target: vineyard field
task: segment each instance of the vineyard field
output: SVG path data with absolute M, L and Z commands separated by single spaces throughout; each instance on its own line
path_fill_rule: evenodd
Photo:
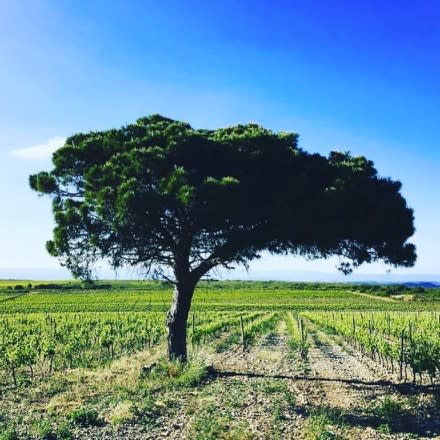
M 141 439 L 166 438 L 226 439 L 301 438 L 307 439 L 364 438 L 362 433 L 368 426 L 370 438 L 432 438 L 440 434 L 440 304 L 434 299 L 418 298 L 416 293 L 408 301 L 369 293 L 348 285 L 283 283 L 277 282 L 206 282 L 196 291 L 187 326 L 189 360 L 188 364 L 174 364 L 165 360 L 166 334 L 166 314 L 171 298 L 171 287 L 164 283 L 145 281 L 101 282 L 92 286 L 71 282 L 1 281 L 0 289 L 0 439 L 123 438 Z
M 440 302 L 421 299 L 412 301 L 396 300 L 374 295 L 362 294 L 356 286 L 307 284 L 271 282 L 237 282 L 211 283 L 205 282 L 196 290 L 192 306 L 194 310 L 214 311 L 282 310 L 288 309 L 303 310 L 324 310 L 328 309 L 355 310 L 440 310 Z M 90 287 L 82 288 L 79 283 L 39 282 L 22 281 L 18 282 L 2 281 L 0 285 L 0 313 L 77 312 L 167 311 L 171 300 L 172 286 L 156 282 L 102 282 Z

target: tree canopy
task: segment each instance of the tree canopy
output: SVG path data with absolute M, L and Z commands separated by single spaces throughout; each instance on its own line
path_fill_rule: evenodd
M 242 125 L 214 130 L 193 129 L 189 124 L 152 114 L 120 129 L 72 135 L 53 156 L 54 170 L 30 176 L 31 188 L 53 196 L 53 208 L 56 224 L 53 240 L 47 243 L 47 249 L 77 276 L 89 277 L 93 263 L 102 258 L 108 259 L 115 268 L 125 265 L 140 266 L 149 269 L 174 268 L 176 255 L 186 256 L 191 270 L 205 273 L 217 265 L 229 267 L 239 263 L 246 263 L 264 250 L 274 253 L 291 253 L 316 258 L 338 255 L 344 258 L 340 269 L 347 271 L 362 263 L 380 260 L 393 265 L 411 266 L 415 259 L 414 246 L 405 242 L 414 232 L 413 215 L 400 193 L 401 183 L 379 177 L 372 162 L 363 157 L 352 157 L 349 153 L 331 152 L 327 158 L 317 154 L 310 154 L 298 148 L 296 133 L 276 133 L 254 124 Z
M 56 225 L 52 240 L 47 243 L 48 252 L 57 258 L 77 277 L 90 278 L 95 262 L 106 258 L 113 267 L 137 266 L 160 274 L 177 285 L 171 313 L 181 323 L 174 330 L 185 335 L 186 321 L 195 285 L 201 277 L 215 267 L 232 267 L 238 264 L 245 264 L 265 251 L 275 254 L 295 254 L 313 258 L 341 257 L 340 269 L 347 273 L 360 264 L 380 260 L 395 266 L 412 266 L 416 257 L 414 245 L 406 241 L 414 232 L 413 213 L 400 193 L 401 183 L 380 177 L 371 161 L 342 152 L 331 152 L 328 157 L 308 153 L 298 147 L 298 137 L 295 133 L 274 132 L 255 124 L 240 125 L 213 130 L 195 129 L 186 123 L 153 114 L 121 128 L 104 131 L 75 134 L 53 156 L 54 170 L 30 176 L 30 185 L 35 191 L 53 196 L 53 209 Z M 186 356 L 186 346 L 180 346 L 180 355 Z

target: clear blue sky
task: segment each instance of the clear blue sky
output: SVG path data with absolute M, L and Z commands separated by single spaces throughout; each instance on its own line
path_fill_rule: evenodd
M 27 175 L 50 167 L 49 153 L 63 138 L 75 132 L 116 127 L 135 120 L 139 116 L 157 112 L 187 121 L 196 127 L 215 127 L 253 121 L 273 129 L 299 132 L 302 148 L 326 154 L 331 149 L 347 150 L 372 158 L 381 174 L 402 180 L 404 195 L 415 211 L 417 232 L 413 239 L 418 249 L 419 260 L 415 268 L 394 272 L 416 277 L 421 274 L 440 275 L 440 150 L 438 145 L 440 116 L 440 5 L 439 1 L 272 1 L 130 1 L 0 0 L 0 152 L 1 156 L 0 195 L 2 214 L 0 218 L 0 268 L 56 268 L 57 261 L 45 254 L 44 244 L 51 234 L 52 222 L 49 201 L 28 190 Z M 305 263 L 302 259 L 265 258 L 252 265 L 248 276 L 276 278 L 313 271 L 335 274 L 335 261 Z M 359 274 L 384 274 L 386 268 L 380 264 L 359 269 Z

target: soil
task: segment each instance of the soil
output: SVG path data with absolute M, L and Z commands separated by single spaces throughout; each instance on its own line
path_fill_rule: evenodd
M 328 437 L 315 437 L 320 438 L 382 439 L 439 438 L 440 420 L 426 410 L 424 403 L 431 398 L 427 390 L 400 383 L 396 374 L 392 374 L 376 362 L 315 328 L 309 338 L 308 363 L 290 358 L 284 322 L 277 333 L 266 335 L 255 345 L 244 350 L 239 346 L 225 352 L 205 354 L 205 361 L 212 366 L 216 374 L 205 387 L 214 387 L 224 393 L 213 397 L 216 405 L 215 417 L 220 417 L 230 411 L 230 402 L 227 396 L 235 388 L 240 388 L 240 407 L 234 418 L 235 425 L 244 422 L 252 439 L 271 439 L 276 438 L 289 439 L 316 438 L 310 435 L 307 421 L 310 414 L 323 409 L 336 416 L 338 422 L 327 429 Z M 191 427 L 200 415 L 197 411 L 189 417 L 185 413 L 185 404 L 173 419 L 161 421 L 161 431 L 152 433 L 148 438 L 191 439 L 192 435 Z M 381 432 L 387 430 L 374 414 L 373 408 L 381 406 L 386 399 L 400 403 L 404 409 L 407 400 L 411 398 L 413 412 L 407 414 L 411 419 L 396 423 L 391 433 Z M 294 407 L 281 406 L 281 415 L 274 421 L 274 407 L 279 404 L 280 393 L 267 391 L 271 386 L 276 388 L 276 383 L 282 383 L 295 401 Z M 224 436 L 220 438 L 241 438 Z M 258 391 L 259 385 L 264 392 Z
M 354 350 L 333 336 L 328 336 L 310 323 L 308 360 L 303 362 L 289 350 L 285 321 L 281 321 L 277 330 L 260 338 L 256 344 L 244 349 L 238 344 L 219 354 L 215 350 L 215 342 L 202 348 L 196 355 L 212 366 L 213 373 L 200 385 L 164 396 L 164 411 L 149 425 L 125 424 L 115 428 L 108 426 L 76 429 L 76 439 L 122 439 L 126 440 L 179 439 L 256 439 L 381 439 L 440 438 L 440 413 L 432 408 L 434 388 L 429 386 L 414 386 L 399 382 L 397 375 L 392 374 L 376 362 Z

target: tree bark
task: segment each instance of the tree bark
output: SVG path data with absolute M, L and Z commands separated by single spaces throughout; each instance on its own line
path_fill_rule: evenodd
M 167 316 L 168 338 L 168 356 L 170 360 L 187 361 L 187 341 L 186 337 L 187 323 L 192 298 L 195 286 L 195 284 L 190 282 L 178 282 L 175 287 L 173 297 L 172 304 Z

